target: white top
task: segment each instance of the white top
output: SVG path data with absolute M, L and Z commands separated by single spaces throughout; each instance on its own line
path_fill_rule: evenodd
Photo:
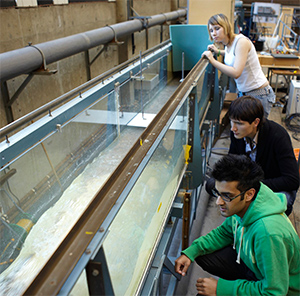
M 247 38 L 251 43 L 251 48 L 248 54 L 247 59 L 244 70 L 239 78 L 235 79 L 236 84 L 239 91 L 244 92 L 248 92 L 259 88 L 268 81 L 263 72 L 260 64 L 258 58 L 255 48 L 252 42 Z M 227 45 L 225 48 L 225 57 L 224 61 L 227 66 L 233 66 L 235 61 L 235 50 L 237 42 L 241 38 L 246 38 L 244 35 L 240 34 L 235 37 L 232 45 L 228 51 Z

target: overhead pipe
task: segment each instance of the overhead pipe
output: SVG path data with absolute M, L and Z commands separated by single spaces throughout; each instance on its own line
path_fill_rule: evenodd
M 186 9 L 179 9 L 179 10 L 152 16 L 148 18 L 146 24 L 140 19 L 136 19 L 119 23 L 66 37 L 38 44 L 34 45 L 29 45 L 23 48 L 3 53 L 0 54 L 0 81 L 3 82 L 23 74 L 27 74 L 42 67 L 79 53 L 100 45 L 106 44 L 112 41 L 142 30 L 142 29 L 162 24 L 167 21 L 175 20 L 186 15 Z

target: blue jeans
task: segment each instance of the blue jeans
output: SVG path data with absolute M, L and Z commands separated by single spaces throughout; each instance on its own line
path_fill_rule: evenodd
M 265 112 L 265 116 L 267 119 L 270 112 L 272 106 L 275 101 L 276 97 L 274 92 L 271 86 L 266 86 L 266 87 L 252 91 L 246 92 L 238 92 L 238 97 L 245 96 L 243 95 L 248 95 L 258 99 L 261 101 Z

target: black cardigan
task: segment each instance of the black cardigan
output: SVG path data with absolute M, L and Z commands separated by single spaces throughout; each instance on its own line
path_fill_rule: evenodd
M 280 125 L 272 121 L 266 119 L 259 131 L 258 138 L 256 161 L 263 169 L 265 178 L 262 182 L 275 192 L 297 190 L 299 186 L 299 172 L 290 137 L 286 130 Z M 246 154 L 245 147 L 246 145 L 244 139 L 236 139 L 231 131 L 231 141 L 229 153 L 236 154 Z

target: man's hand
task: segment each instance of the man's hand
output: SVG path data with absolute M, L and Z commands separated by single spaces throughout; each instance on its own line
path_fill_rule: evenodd
M 215 296 L 216 294 L 218 280 L 217 280 L 213 278 L 199 278 L 197 281 L 196 285 L 198 293 L 201 295 L 211 296 Z
M 185 276 L 187 270 L 191 263 L 191 260 L 185 255 L 181 255 L 175 262 L 175 271 L 183 276 Z

